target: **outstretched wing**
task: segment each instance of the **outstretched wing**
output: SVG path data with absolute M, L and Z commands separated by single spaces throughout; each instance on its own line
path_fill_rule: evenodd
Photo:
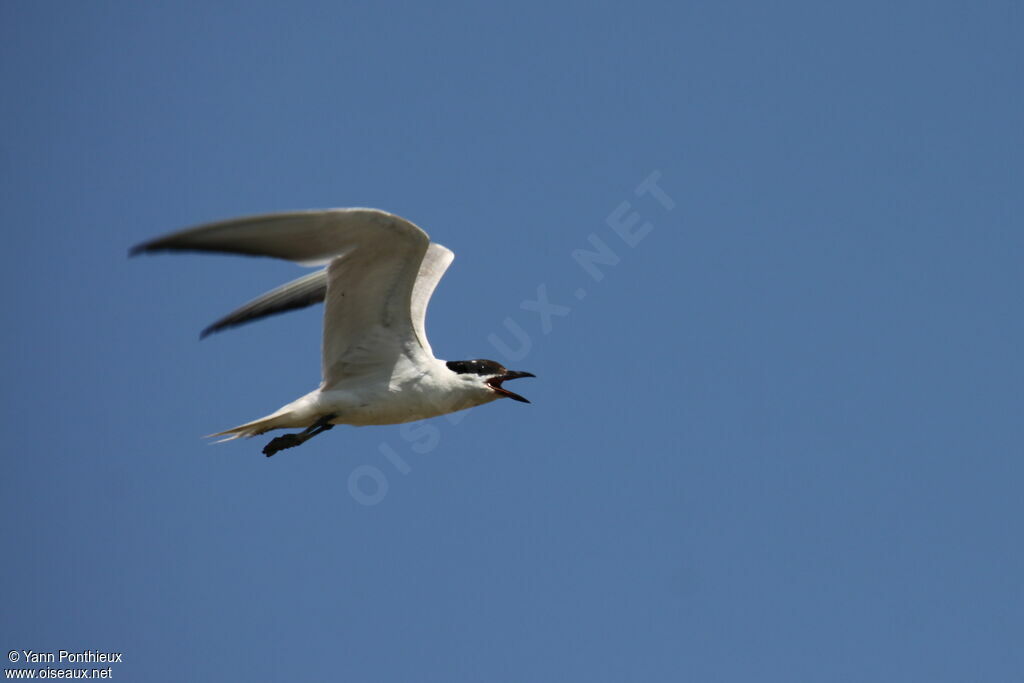
M 425 321 L 427 308 L 437 285 L 454 259 L 454 253 L 442 245 L 435 243 L 431 243 L 422 261 L 412 293 L 410 311 L 412 323 L 420 345 L 429 356 L 434 356 L 425 331 Z
M 186 230 L 139 245 L 131 253 L 167 250 L 207 251 L 271 256 L 309 265 L 328 263 L 322 361 L 325 387 L 353 376 L 390 373 L 402 357 L 415 361 L 432 357 L 422 329 L 425 304 L 452 257 L 449 251 L 439 246 L 428 269 L 429 292 L 417 300 L 417 313 L 413 312 L 413 294 L 430 239 L 419 227 L 393 214 L 371 209 L 337 209 L 266 215 L 230 220 Z M 313 296 L 319 286 L 312 277 L 299 287 L 307 298 Z M 285 295 L 282 300 L 292 305 L 276 304 L 279 311 L 297 307 L 294 300 Z M 269 293 L 239 310 L 246 309 L 273 293 Z M 271 314 L 272 305 L 259 315 Z M 296 281 L 276 291 L 301 283 Z

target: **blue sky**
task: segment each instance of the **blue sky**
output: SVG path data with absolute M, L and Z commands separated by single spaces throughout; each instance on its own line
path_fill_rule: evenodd
M 112 673 L 119 680 L 574 681 L 1010 681 L 1024 676 L 1022 360 L 1021 11 L 1018 3 L 441 3 L 93 3 L 0 4 L 4 258 L 4 378 L 0 643 L 6 650 L 123 652 Z M 243 214 L 333 206 L 378 206 L 413 220 L 457 254 L 427 317 L 434 352 L 446 359 L 488 357 L 539 375 L 518 385 L 533 405 L 504 401 L 409 428 L 340 428 L 270 460 L 259 454 L 265 439 L 210 446 L 198 437 L 266 414 L 318 384 L 319 310 L 307 310 L 198 341 L 198 330 L 236 305 L 302 272 L 289 263 L 201 254 L 125 258 L 131 244 L 180 227 Z M 597 279 L 572 254 L 598 244 L 614 252 Z M 630 245 L 611 226 L 625 219 L 637 237 Z M 665 197 L 635 190 L 653 174 Z

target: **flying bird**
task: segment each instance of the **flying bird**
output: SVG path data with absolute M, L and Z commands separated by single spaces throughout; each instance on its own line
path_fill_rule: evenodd
M 509 370 L 496 361 L 483 359 L 446 361 L 435 358 L 425 332 L 425 312 L 436 286 L 454 258 L 453 251 L 431 241 L 423 229 L 396 215 L 375 209 L 349 208 L 281 213 L 239 218 L 183 230 L 134 246 L 129 254 L 164 251 L 201 251 L 276 257 L 308 266 L 327 266 L 257 298 L 204 329 L 202 336 L 274 314 L 324 302 L 321 384 L 318 388 L 266 416 L 210 436 L 227 440 L 260 435 L 274 429 L 303 429 L 275 437 L 262 450 L 267 457 L 296 446 L 340 423 L 357 426 L 404 423 L 451 413 L 506 398 L 525 403 L 530 401 L 502 386 L 508 380 L 535 376 L 529 372 Z

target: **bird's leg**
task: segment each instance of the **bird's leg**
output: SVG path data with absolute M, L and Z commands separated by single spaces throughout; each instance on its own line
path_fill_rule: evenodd
M 300 445 L 311 438 L 321 433 L 330 429 L 335 425 L 330 422 L 338 416 L 335 414 L 330 414 L 319 418 L 314 424 L 302 432 L 287 434 L 274 438 L 264 447 L 263 452 L 269 458 L 279 451 Z

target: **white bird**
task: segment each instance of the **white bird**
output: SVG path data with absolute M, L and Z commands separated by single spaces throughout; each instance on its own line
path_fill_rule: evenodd
M 159 251 L 208 251 L 277 257 L 310 266 L 327 264 L 327 268 L 290 282 L 254 300 L 205 329 L 202 335 L 277 313 L 325 301 L 322 348 L 322 379 L 320 387 L 264 417 L 213 435 L 231 439 L 256 436 L 278 428 L 304 428 L 302 432 L 277 436 L 262 450 L 268 457 L 283 449 L 294 447 L 340 423 L 358 426 L 403 423 L 446 414 L 506 398 L 528 403 L 527 399 L 501 386 L 505 380 L 535 376 L 530 372 L 511 371 L 492 360 L 443 361 L 434 357 L 423 326 L 430 296 L 455 256 L 449 249 L 431 241 L 423 230 L 403 218 L 380 210 L 353 208 L 282 213 L 240 218 L 187 229 L 135 246 L 130 254 Z

